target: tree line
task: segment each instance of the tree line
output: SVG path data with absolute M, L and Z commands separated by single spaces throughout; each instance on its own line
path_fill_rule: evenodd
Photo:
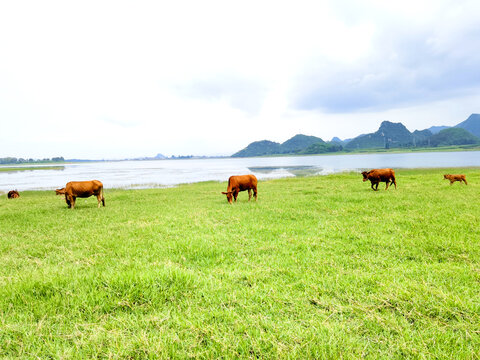
M 15 164 L 36 163 L 46 163 L 59 162 L 63 162 L 65 161 L 63 157 L 56 157 L 40 159 L 34 159 L 30 158 L 28 159 L 12 157 L 3 157 L 5 158 L 0 158 L 0 164 Z

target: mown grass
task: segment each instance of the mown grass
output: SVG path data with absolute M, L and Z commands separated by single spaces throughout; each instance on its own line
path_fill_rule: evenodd
M 313 358 L 422 358 L 479 359 L 480 353 L 480 169 L 446 170 L 397 170 L 398 189 L 374 192 L 354 173 L 259 182 L 259 202 L 247 203 L 247 193 L 241 193 L 237 203 L 230 207 L 221 193 L 227 183 L 207 182 L 166 189 L 136 190 L 105 190 L 106 207 L 97 209 L 95 198 L 79 199 L 76 210 L 68 210 L 63 200 L 52 192 L 22 192 L 20 199 L 0 201 L 0 357 L 23 358 Z M 457 183 L 451 186 L 441 178 L 445 172 L 467 174 L 468 186 Z

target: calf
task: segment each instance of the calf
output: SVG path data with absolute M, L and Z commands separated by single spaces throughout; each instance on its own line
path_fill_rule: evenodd
M 12 190 L 7 193 L 7 197 L 8 199 L 12 199 L 20 197 L 20 195 L 18 191 L 16 190 Z
M 253 189 L 253 194 L 256 202 L 257 198 L 257 178 L 253 175 L 242 175 L 238 176 L 230 176 L 228 183 L 227 191 L 221 193 L 227 196 L 227 200 L 231 205 L 233 196 L 235 203 L 237 200 L 238 192 L 248 190 L 249 198 L 249 202 L 252 196 L 251 191 Z
M 387 190 L 390 184 L 394 184 L 396 189 L 397 187 L 394 170 L 388 168 L 383 169 L 374 169 L 367 172 L 367 171 L 362 172 L 364 182 L 370 179 L 371 183 L 371 187 L 374 191 L 378 191 L 378 186 L 380 182 L 385 182 L 386 186 L 385 190 Z M 374 189 L 374 184 L 376 186 Z
M 98 206 L 99 209 L 100 205 L 100 201 L 105 207 L 105 200 L 103 192 L 103 185 L 101 181 L 95 180 L 89 181 L 76 181 L 68 182 L 64 188 L 58 189 L 55 190 L 57 195 L 65 194 L 65 198 L 68 208 L 75 208 L 75 202 L 77 197 L 83 198 L 87 198 L 93 195 L 97 196 Z
M 459 181 L 461 184 L 462 182 L 462 181 L 466 184 L 464 185 L 468 185 L 464 174 L 445 174 L 444 177 L 444 179 L 446 179 L 450 181 L 450 185 L 452 185 L 454 182 Z

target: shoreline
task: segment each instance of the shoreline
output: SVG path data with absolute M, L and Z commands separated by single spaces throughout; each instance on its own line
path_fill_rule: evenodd
M 33 166 L 29 164 L 30 165 L 24 166 L 20 165 L 16 166 L 10 166 L 0 167 L 0 172 L 14 172 L 25 171 L 46 170 L 64 170 L 65 166 L 66 165 L 60 165 L 44 166 L 38 165 L 40 166 Z
M 280 157 L 296 157 L 319 156 L 347 155 L 358 155 L 381 154 L 399 154 L 422 153 L 454 152 L 463 152 L 480 151 L 480 146 L 471 147 L 465 148 L 461 148 L 456 146 L 451 148 L 450 147 L 434 148 L 422 148 L 402 149 L 398 148 L 390 149 L 369 149 L 350 151 L 345 151 L 331 152 L 315 154 L 273 154 L 257 156 L 243 157 L 229 157 L 232 159 L 263 158 Z
M 224 180 L 207 180 L 191 182 L 187 182 L 170 185 L 160 184 L 161 183 L 153 184 L 149 184 L 152 186 L 143 186 L 140 184 L 129 186 L 109 187 L 105 187 L 105 190 L 124 191 L 129 191 L 133 190 L 137 191 L 142 190 L 163 189 L 176 188 L 180 186 L 193 185 L 207 183 L 227 183 L 228 178 Z M 420 172 L 429 171 L 439 171 L 444 170 L 446 171 L 454 169 L 461 169 L 465 171 L 471 170 L 474 171 L 480 170 L 480 166 L 469 166 L 465 167 L 461 166 L 457 167 L 451 166 L 449 167 L 419 167 L 415 168 L 405 167 L 395 167 L 394 171 L 416 171 Z M 318 174 L 295 176 L 296 175 L 289 176 L 268 178 L 260 179 L 259 182 L 285 179 L 290 178 L 306 178 L 332 176 L 345 174 L 357 173 L 358 170 L 346 170 L 342 171 L 325 174 L 316 173 Z M 37 189 L 17 190 L 22 193 L 27 192 L 55 192 L 54 188 L 41 188 Z M 9 190 L 14 190 L 15 188 L 7 190 L 0 190 L 0 195 L 3 196 L 7 194 Z
M 480 145 L 463 145 L 454 146 L 418 148 L 396 148 L 390 149 L 378 148 L 347 151 L 330 152 L 314 154 L 297 154 L 293 153 L 283 154 L 274 154 L 255 156 L 237 157 L 231 156 L 207 156 L 201 155 L 190 157 L 167 158 L 161 159 L 147 158 L 143 159 L 139 158 L 135 159 L 91 159 L 67 160 L 63 162 L 30 162 L 18 164 L 19 163 L 10 163 L 0 164 L 0 171 L 5 168 L 16 168 L 30 167 L 34 170 L 41 168 L 47 169 L 50 167 L 55 168 L 59 166 L 85 163 L 114 162 L 137 161 L 160 161 L 183 160 L 236 159 L 258 158 L 281 157 L 319 156 L 342 155 L 371 154 L 393 154 L 424 153 L 474 151 L 480 151 Z

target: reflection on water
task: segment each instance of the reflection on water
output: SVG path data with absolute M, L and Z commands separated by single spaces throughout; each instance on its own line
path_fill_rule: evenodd
M 254 158 L 224 158 L 146 161 L 110 161 L 67 164 L 63 166 L 29 165 L 23 167 L 26 169 L 34 167 L 39 169 L 34 171 L 18 171 L 10 172 L 0 171 L 0 193 L 5 193 L 12 189 L 25 190 L 53 190 L 64 186 L 67 182 L 96 179 L 101 180 L 106 188 L 147 188 L 175 186 L 179 184 L 206 181 L 220 181 L 226 183 L 229 176 L 253 173 L 259 180 L 295 176 L 323 175 L 340 172 L 368 170 L 374 168 L 394 168 L 465 167 L 480 166 L 480 151 L 475 151 L 453 152 L 374 154 L 297 156 Z
M 322 168 L 315 166 L 305 166 L 307 165 L 301 166 L 278 166 L 248 167 L 249 170 L 254 173 L 266 174 L 267 175 L 272 175 L 285 172 L 285 171 L 296 177 L 301 177 L 317 175 L 322 174 Z

